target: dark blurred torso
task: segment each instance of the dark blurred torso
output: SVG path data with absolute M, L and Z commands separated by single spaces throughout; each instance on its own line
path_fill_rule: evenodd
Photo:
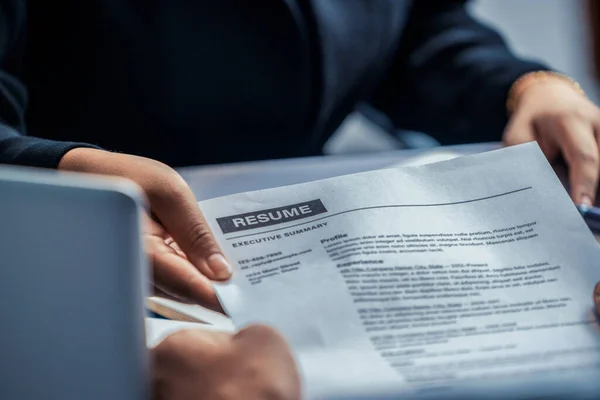
M 398 42 L 410 2 L 406 0 L 255 1 L 229 0 L 29 0 L 28 36 L 23 77 L 30 93 L 27 121 L 29 135 L 65 140 L 84 141 L 109 149 L 152 157 L 175 166 L 318 154 L 324 141 L 364 93 L 368 91 L 384 70 Z

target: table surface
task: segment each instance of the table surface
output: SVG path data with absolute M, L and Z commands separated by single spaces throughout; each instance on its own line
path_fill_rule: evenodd
M 339 156 L 324 156 L 261 161 L 182 168 L 177 170 L 188 183 L 199 201 L 211 198 L 249 191 L 269 188 L 300 183 L 354 173 L 398 166 L 439 161 L 461 155 L 468 155 L 496 149 L 502 146 L 498 143 L 474 144 L 422 149 L 400 150 L 376 153 L 358 154 Z

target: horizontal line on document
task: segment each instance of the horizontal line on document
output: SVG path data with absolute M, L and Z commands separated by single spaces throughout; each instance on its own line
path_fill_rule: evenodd
M 227 238 L 227 240 L 232 240 L 246 237 L 259 235 L 278 231 L 309 224 L 326 219 L 353 212 L 376 209 L 393 208 L 427 207 L 437 207 L 463 204 L 470 203 L 492 199 L 517 193 L 532 189 L 531 186 L 494 195 L 478 198 L 454 202 L 427 204 L 410 204 L 388 205 L 372 206 L 353 209 L 343 211 L 307 221 L 274 229 L 246 234 Z

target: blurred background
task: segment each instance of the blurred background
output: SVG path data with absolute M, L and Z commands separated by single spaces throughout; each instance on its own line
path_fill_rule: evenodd
M 520 55 L 542 61 L 555 69 L 572 77 L 577 80 L 596 104 L 600 104 L 600 83 L 596 59 L 600 61 L 600 0 L 474 0 L 471 4 L 471 11 L 487 23 L 498 28 L 513 50 Z M 382 151 L 400 148 L 425 147 L 436 145 L 435 141 L 420 133 L 404 132 L 396 132 L 386 133 L 387 124 L 384 118 L 369 108 L 361 107 L 360 111 L 353 114 L 349 117 L 325 146 L 325 153 L 330 154 L 341 154 Z

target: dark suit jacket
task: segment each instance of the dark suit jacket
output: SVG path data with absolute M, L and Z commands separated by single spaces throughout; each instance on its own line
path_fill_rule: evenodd
M 319 154 L 322 144 L 359 101 L 366 101 L 388 114 L 398 127 L 427 132 L 445 144 L 499 139 L 506 122 L 505 101 L 510 85 L 522 74 L 545 67 L 515 58 L 497 33 L 470 17 L 464 1 L 450 0 L 197 0 L 0 0 L 0 119 L 0 162 L 48 167 L 55 167 L 66 151 L 84 142 L 107 149 L 153 157 L 175 166 L 184 165 Z

